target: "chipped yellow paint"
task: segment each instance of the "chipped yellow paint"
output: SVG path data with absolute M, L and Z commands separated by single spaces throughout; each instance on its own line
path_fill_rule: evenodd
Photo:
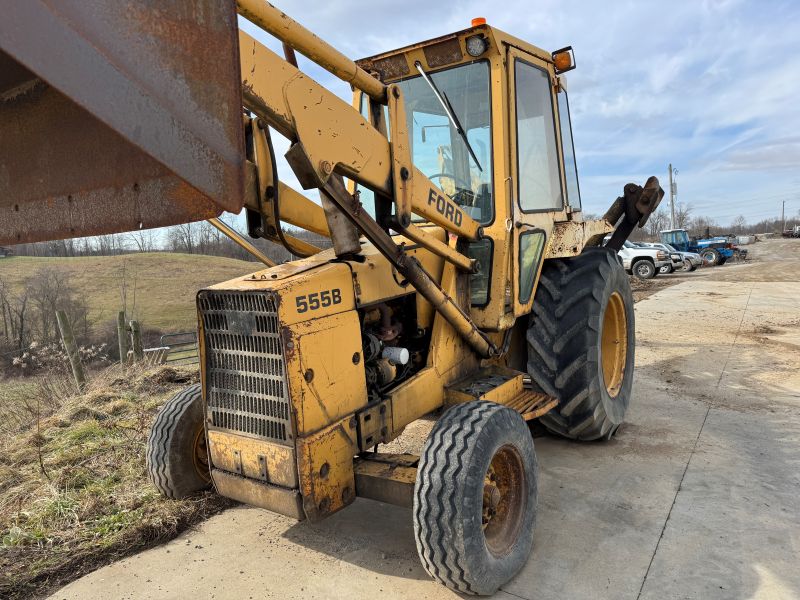
M 351 503 L 355 497 L 355 487 L 353 465 L 353 459 L 357 451 L 356 442 L 356 426 L 354 420 L 348 418 L 339 421 L 314 434 L 297 440 L 298 462 L 298 471 L 300 478 L 300 490 L 303 500 L 304 511 L 309 520 L 316 521 L 337 511 Z
M 360 325 L 356 311 L 345 313 L 299 323 L 285 328 L 284 349 L 289 387 L 289 394 L 295 419 L 297 435 L 300 437 L 319 430 L 366 405 L 367 401 L 366 382 L 363 366 Z

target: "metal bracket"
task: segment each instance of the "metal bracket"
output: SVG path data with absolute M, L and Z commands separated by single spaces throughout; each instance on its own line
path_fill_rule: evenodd
M 414 169 L 408 167 L 413 164 L 403 97 L 399 86 L 394 84 L 389 87 L 388 101 L 388 108 L 391 136 L 392 174 L 393 180 L 395 211 L 395 217 L 400 226 L 404 228 L 409 226 L 411 222 L 411 213 Z
M 369 406 L 361 410 L 356 413 L 357 423 L 357 444 L 360 451 L 366 451 L 380 443 L 385 443 L 389 441 L 389 434 L 392 429 L 392 409 L 390 400 L 385 400 Z

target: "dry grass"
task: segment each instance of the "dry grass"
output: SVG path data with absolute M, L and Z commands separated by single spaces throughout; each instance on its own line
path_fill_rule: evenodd
M 69 381 L 56 376 L 36 381 L 0 383 L 0 419 L 13 413 L 15 421 L 4 420 L 0 434 L 0 597 L 14 599 L 37 597 L 108 562 L 173 537 L 192 524 L 227 506 L 229 501 L 210 493 L 179 501 L 162 498 L 148 482 L 145 467 L 146 438 L 157 410 L 170 396 L 184 386 L 197 380 L 197 369 L 159 367 L 141 371 L 116 366 L 95 374 L 85 394 L 71 394 Z
M 194 330 L 196 323 L 195 294 L 201 288 L 259 270 L 262 264 L 219 257 L 156 252 L 115 256 L 63 258 L 13 257 L 0 260 L 0 278 L 17 289 L 40 268 L 53 267 L 69 274 L 72 286 L 87 299 L 91 320 L 98 326 L 113 320 L 121 308 L 121 286 L 123 269 L 128 289 L 127 294 L 128 313 L 132 313 L 134 283 L 136 290 L 135 315 L 146 328 L 164 331 L 179 331 Z

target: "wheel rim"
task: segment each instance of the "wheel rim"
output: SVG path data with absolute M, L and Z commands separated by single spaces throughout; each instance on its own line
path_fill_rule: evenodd
M 624 300 L 618 292 L 614 292 L 609 298 L 604 315 L 601 339 L 601 359 L 604 381 L 608 395 L 615 398 L 621 389 L 624 373 L 627 351 L 627 325 Z
M 646 264 L 648 263 L 642 263 L 637 266 L 637 271 L 640 276 L 644 277 L 648 276 L 650 272 L 649 265 Z
M 192 455 L 194 468 L 203 481 L 207 483 L 211 482 L 210 470 L 208 458 L 206 439 L 204 428 L 201 425 L 194 437 L 193 442 L 193 450 Z
M 524 519 L 527 501 L 525 471 L 521 456 L 514 446 L 504 445 L 494 455 L 484 479 L 482 518 L 482 526 L 487 547 L 491 554 L 498 557 L 508 554 L 515 544 Z

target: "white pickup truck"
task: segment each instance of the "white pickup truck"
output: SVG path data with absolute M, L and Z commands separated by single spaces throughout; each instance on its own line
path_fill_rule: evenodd
M 640 279 L 650 279 L 656 276 L 662 267 L 672 267 L 672 262 L 668 253 L 662 250 L 655 248 L 640 247 L 629 241 L 625 241 L 623 246 L 618 253 L 622 261 L 623 266 L 626 271 Z

